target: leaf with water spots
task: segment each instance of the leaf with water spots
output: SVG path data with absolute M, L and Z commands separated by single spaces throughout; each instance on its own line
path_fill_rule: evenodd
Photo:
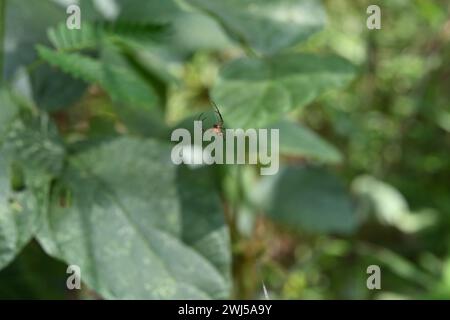
M 187 299 L 228 298 L 230 288 L 229 278 L 230 258 L 229 240 L 219 199 L 215 193 L 207 172 L 178 168 L 172 164 L 170 157 L 170 146 L 156 141 L 130 138 L 120 138 L 79 152 L 70 159 L 61 179 L 53 188 L 51 204 L 38 238 L 46 251 L 70 264 L 81 266 L 83 281 L 105 298 L 134 299 Z
M 39 213 L 36 199 L 27 185 L 20 168 L 15 167 L 13 164 L 5 155 L 4 149 L 0 149 L 0 270 L 12 261 L 25 245 L 32 237 L 37 227 L 39 219 Z

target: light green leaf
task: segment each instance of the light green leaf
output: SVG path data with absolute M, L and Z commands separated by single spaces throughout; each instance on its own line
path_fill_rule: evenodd
M 344 59 L 334 56 L 319 56 L 308 54 L 290 54 L 265 59 L 247 58 L 232 61 L 221 70 L 219 78 L 212 91 L 213 98 L 219 106 L 224 118 L 226 126 L 246 128 L 253 127 L 261 127 L 277 121 L 286 113 L 309 103 L 326 90 L 340 88 L 348 84 L 354 74 L 354 67 Z
M 269 127 L 272 128 L 279 129 L 280 141 L 280 153 L 284 155 L 293 156 L 297 156 L 329 163 L 337 163 L 341 161 L 342 157 L 339 151 L 335 147 L 324 140 L 314 132 L 301 124 L 286 120 L 283 120 Z
M 70 54 L 51 50 L 42 46 L 38 46 L 38 51 L 41 57 L 51 64 L 76 77 L 88 82 L 100 84 L 109 94 L 113 100 L 122 102 L 127 104 L 145 107 L 146 108 L 155 105 L 157 101 L 156 95 L 152 87 L 144 82 L 139 76 L 130 70 L 122 66 L 108 66 L 104 65 L 98 60 L 77 54 Z
M 68 29 L 65 23 L 61 23 L 54 27 L 48 29 L 47 34 L 49 40 L 54 47 L 59 50 L 79 50 L 91 48 L 96 48 L 99 42 L 99 35 L 96 31 L 92 24 L 88 23 L 83 23 L 81 29 Z
M 51 121 L 46 114 L 40 117 L 25 119 L 18 119 L 12 123 L 10 127 L 4 143 L 4 148 L 9 155 L 15 160 L 21 162 L 24 168 L 29 171 L 28 174 L 47 175 L 57 176 L 62 168 L 65 155 L 65 149 L 62 141 L 59 136 L 56 126 Z
M 218 0 L 188 0 L 188 2 L 206 12 L 217 19 L 228 33 L 239 41 L 244 43 L 263 53 L 271 54 L 305 40 L 323 27 L 325 20 L 325 13 L 319 1 L 303 0 L 265 0 L 261 1 L 247 0 L 230 0 L 226 1 Z
M 377 220 L 382 224 L 395 226 L 403 232 L 415 232 L 431 225 L 436 222 L 435 216 L 434 212 L 425 210 L 413 213 L 410 209 L 406 200 L 402 194 L 393 186 L 370 175 L 360 175 L 353 180 L 352 185 L 352 190 L 354 194 L 358 196 L 359 204 L 363 212 L 366 207 L 369 212 L 374 214 Z
M 295 229 L 300 231 L 304 230 L 316 232 L 339 232 L 346 233 L 352 231 L 355 227 L 357 222 L 352 207 L 349 196 L 338 179 L 322 169 L 302 167 L 283 167 L 277 175 L 264 177 L 250 195 L 251 200 L 263 208 L 268 216 Z
M 4 149 L 0 149 L 0 270 L 9 264 L 31 238 L 38 225 L 39 217 L 39 212 L 37 208 L 37 202 L 31 191 L 27 186 L 26 181 L 17 182 L 17 180 L 22 180 L 21 172 L 19 168 L 15 167 L 6 155 Z
M 135 299 L 187 299 L 226 298 L 229 294 L 229 241 L 219 200 L 203 172 L 182 172 L 177 176 L 176 166 L 171 163 L 169 146 L 150 140 L 120 138 L 83 151 L 71 158 L 61 181 L 54 186 L 50 209 L 43 228 L 40 232 L 39 239 L 46 251 L 70 264 L 81 266 L 83 281 L 105 298 Z

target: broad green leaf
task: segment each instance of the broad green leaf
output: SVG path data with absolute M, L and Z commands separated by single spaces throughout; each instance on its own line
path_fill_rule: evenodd
M 288 54 L 265 59 L 249 58 L 244 58 L 232 61 L 221 70 L 219 78 L 212 91 L 213 98 L 219 106 L 224 118 L 226 126 L 247 128 L 252 127 L 261 127 L 277 121 L 286 113 L 309 103 L 326 90 L 340 88 L 348 84 L 355 74 L 352 65 L 345 60 L 335 56 L 319 56 L 308 54 Z
M 224 244 L 224 239 L 228 239 L 228 230 L 224 224 L 224 217 L 222 213 L 221 202 L 219 196 L 214 190 L 212 171 L 207 168 L 203 168 L 192 170 L 185 166 L 181 166 L 177 172 L 177 187 L 180 200 L 182 213 L 184 217 L 183 222 L 183 241 L 192 246 L 204 255 L 226 276 L 229 272 L 229 264 L 231 260 L 231 252 L 229 246 Z M 211 233 L 211 229 L 217 231 Z M 209 196 L 205 196 L 209 191 Z
M 203 172 L 190 172 L 182 171 L 177 175 L 177 167 L 170 162 L 170 146 L 151 140 L 143 140 L 128 138 L 120 138 L 82 151 L 69 160 L 65 173 L 53 189 L 51 205 L 39 238 L 46 251 L 70 264 L 81 266 L 83 281 L 105 298 L 135 299 L 187 299 L 226 298 L 229 294 L 229 241 L 219 200 Z
M 38 46 L 39 55 L 52 65 L 60 68 L 64 71 L 76 77 L 88 82 L 100 84 L 109 94 L 114 101 L 119 101 L 127 104 L 145 107 L 156 105 L 157 99 L 155 93 L 152 87 L 143 81 L 139 76 L 129 69 L 122 66 L 109 66 L 103 65 L 100 61 L 79 54 L 58 52 L 49 49 L 42 46 Z
M 30 188 L 22 175 L 21 169 L 16 167 L 12 161 L 6 156 L 4 149 L 0 149 L 0 270 L 9 264 L 31 238 L 38 225 L 39 219 L 39 212 L 37 206 L 37 202 Z
M 280 145 L 280 153 L 289 156 L 299 156 L 305 158 L 331 163 L 337 163 L 341 161 L 342 157 L 339 151 L 333 146 L 319 136 L 317 134 L 301 124 L 286 120 L 282 120 L 273 125 L 269 128 L 279 129 Z
M 323 27 L 325 20 L 325 13 L 319 1 L 303 0 L 230 0 L 226 1 L 218 0 L 187 0 L 188 2 L 206 12 L 218 20 L 229 34 L 240 42 L 243 42 L 260 52 L 268 54 L 273 54 L 285 48 L 290 47 L 299 42 L 305 40 Z
M 356 225 L 356 220 L 348 194 L 338 179 L 322 169 L 292 166 L 281 168 L 277 175 L 264 177 L 253 191 L 250 196 L 253 201 L 264 209 L 266 214 L 273 219 L 300 231 L 304 230 L 316 232 L 339 232 L 346 233 L 352 231 Z

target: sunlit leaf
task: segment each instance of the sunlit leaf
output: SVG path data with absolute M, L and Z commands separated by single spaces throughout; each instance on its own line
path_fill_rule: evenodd
M 233 37 L 239 41 L 249 45 L 258 51 L 265 53 L 271 54 L 304 40 L 321 29 L 325 21 L 325 13 L 319 1 L 301 0 L 277 0 L 273 1 L 235 0 L 228 1 L 216 0 L 188 0 L 188 2 L 199 8 L 217 19 L 223 26 L 226 31 Z

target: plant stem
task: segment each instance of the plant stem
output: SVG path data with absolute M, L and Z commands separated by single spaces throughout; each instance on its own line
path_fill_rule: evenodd
M 4 37 L 6 26 L 5 27 L 6 21 L 6 0 L 0 0 L 0 84 L 4 83 L 3 82 L 4 74 L 3 75 L 4 69 Z

